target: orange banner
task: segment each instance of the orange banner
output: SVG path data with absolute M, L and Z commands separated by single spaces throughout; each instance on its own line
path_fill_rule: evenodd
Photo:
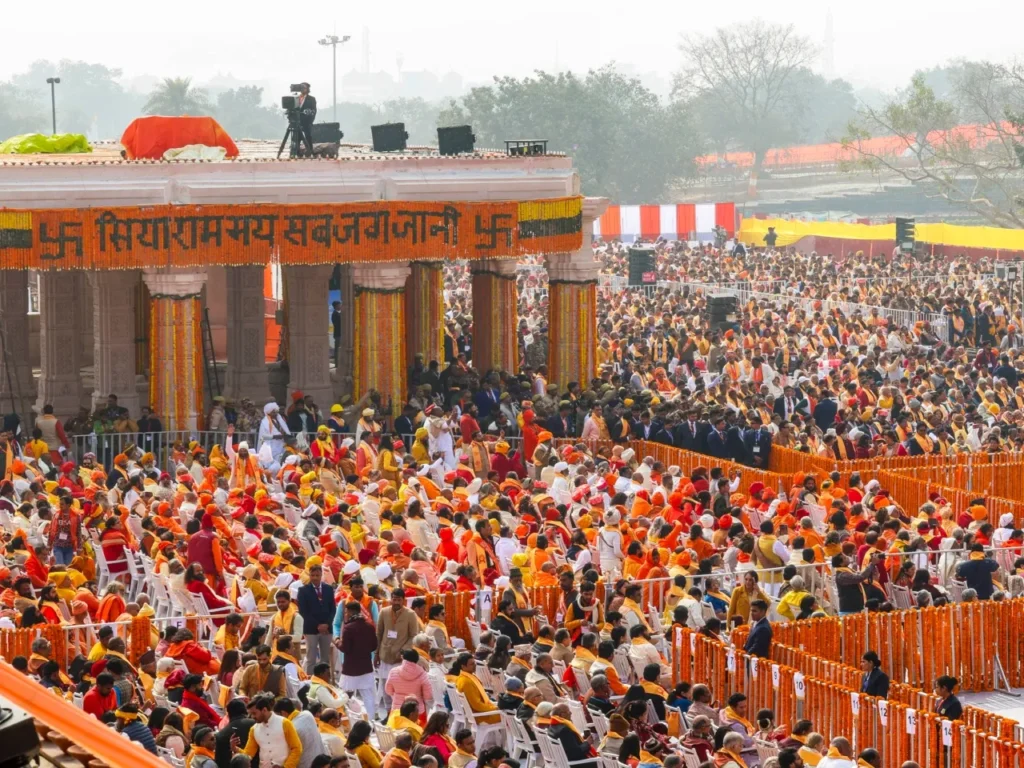
M 385 262 L 390 261 L 513 258 L 529 254 L 574 251 L 583 245 L 581 196 L 548 200 L 487 202 L 379 201 L 359 203 L 300 205 L 259 204 L 243 205 L 178 205 L 85 209 L 0 210 L 0 269 L 79 270 L 259 265 L 275 260 L 287 265 Z

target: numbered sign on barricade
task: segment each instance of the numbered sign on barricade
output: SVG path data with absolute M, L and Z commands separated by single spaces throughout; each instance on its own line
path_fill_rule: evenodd
M 726 668 L 728 672 L 736 672 L 736 664 L 735 651 L 731 648 L 727 650 L 726 659 Z
M 941 720 L 942 732 L 942 742 L 944 746 L 952 746 L 953 742 L 953 725 L 952 721 L 946 720 Z
M 917 712 L 913 709 L 907 709 L 905 713 L 906 728 L 906 732 L 911 735 L 916 734 L 917 726 Z
M 860 709 L 860 699 L 859 694 L 855 692 L 850 692 L 851 711 L 854 716 L 859 715 Z
M 888 721 L 888 702 L 884 700 L 878 700 L 878 706 L 879 718 L 882 725 L 887 727 Z
M 748 661 L 750 674 L 751 678 L 754 680 L 758 679 L 759 672 L 758 667 L 758 657 L 748 657 Z
M 804 700 L 806 695 L 806 689 L 803 673 L 796 672 L 793 677 L 794 687 L 795 694 L 798 700 Z
M 772 683 L 774 689 L 780 689 L 781 676 L 780 669 L 779 665 L 772 664 Z
M 691 653 L 695 652 L 696 648 L 697 633 L 692 633 L 689 638 L 690 642 L 690 647 Z

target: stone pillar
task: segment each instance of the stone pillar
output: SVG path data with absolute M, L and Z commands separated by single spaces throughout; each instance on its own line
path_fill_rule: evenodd
M 260 406 L 269 399 L 268 373 L 265 354 L 265 329 L 264 266 L 238 266 L 225 268 L 226 278 L 227 336 L 226 340 L 227 364 L 225 379 L 225 395 L 235 399 L 248 398 Z
M 412 262 L 405 288 L 406 365 L 411 367 L 417 353 L 422 353 L 425 367 L 434 359 L 444 365 L 444 329 L 443 262 L 433 262 Z
M 594 257 L 591 233 L 594 221 L 607 208 L 608 200 L 603 198 L 586 198 L 583 206 L 582 225 L 584 236 L 582 248 L 572 253 L 547 254 L 546 259 L 549 281 L 549 334 L 548 363 L 549 383 L 557 384 L 562 391 L 573 380 L 586 388 L 596 371 L 597 326 L 596 322 L 597 280 L 600 266 Z
M 84 271 L 78 271 L 76 291 L 77 298 L 76 305 L 80 334 L 81 366 L 86 367 L 95 365 L 94 347 L 95 341 L 94 293 L 92 289 L 91 273 Z
M 28 273 L 24 270 L 0 270 L 0 324 L 3 328 L 0 338 L 0 414 L 18 413 L 26 423 L 32 424 L 30 410 L 34 398 L 32 369 L 29 352 L 28 293 Z
M 353 391 L 353 381 L 352 372 L 354 360 L 354 285 L 352 277 L 352 266 L 348 264 L 339 264 L 339 284 L 342 307 L 341 311 L 342 325 L 335 361 L 340 394 L 351 396 Z
M 201 428 L 204 416 L 203 393 L 204 372 L 202 355 L 200 295 L 206 280 L 206 270 L 145 269 L 143 276 L 150 293 L 150 336 L 149 340 L 150 404 L 166 430 L 195 430 Z
M 106 402 L 109 394 L 117 395 L 119 405 L 127 409 L 133 419 L 139 419 L 141 405 L 136 383 L 135 302 L 140 275 L 139 270 L 105 270 L 87 273 L 93 311 L 92 329 L 94 377 L 93 407 Z
M 74 271 L 45 271 L 40 273 L 40 352 L 41 370 L 38 395 L 36 403 L 40 411 L 45 404 L 52 404 L 56 416 L 61 420 L 77 415 L 82 403 L 81 362 L 81 337 L 78 323 L 76 287 L 79 279 Z
M 515 374 L 519 368 L 518 343 L 518 301 L 515 258 L 471 261 L 472 280 L 473 336 L 473 366 L 482 374 L 491 369 L 502 370 Z
M 298 390 L 311 397 L 325 415 L 335 401 L 330 372 L 330 307 L 328 302 L 329 284 L 333 265 L 317 266 L 286 266 L 282 268 L 285 284 L 288 342 L 288 397 Z
M 398 411 L 407 394 L 407 364 L 405 322 L 405 287 L 411 269 L 407 262 L 390 262 L 377 265 L 354 265 L 352 269 L 355 301 L 355 343 L 353 373 L 354 388 L 353 397 L 358 399 L 371 389 L 376 389 L 382 395 L 382 403 L 386 405 L 389 399 L 394 403 L 394 412 Z

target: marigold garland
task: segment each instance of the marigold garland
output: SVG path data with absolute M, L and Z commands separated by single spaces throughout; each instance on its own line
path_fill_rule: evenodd
M 353 376 L 355 397 L 360 397 L 371 389 L 375 389 L 382 394 L 383 402 L 402 403 L 406 389 L 405 287 L 387 290 L 357 288 L 355 294 L 354 317 L 355 333 Z
M 411 366 L 417 353 L 422 354 L 426 365 L 433 360 L 444 362 L 444 316 L 445 308 L 444 295 L 443 264 L 439 262 L 412 262 L 410 275 L 407 281 L 405 295 L 406 314 L 405 318 L 407 365 Z
M 518 340 L 518 293 L 515 275 L 505 275 L 486 270 L 479 270 L 472 273 L 473 309 L 473 353 L 474 367 L 483 372 L 491 370 L 517 371 L 519 367 Z
M 597 325 L 596 320 L 597 282 L 569 282 L 552 280 L 549 286 L 550 319 L 548 360 L 549 380 L 563 388 L 571 381 L 588 382 L 594 377 L 596 368 Z
M 155 412 L 166 416 L 166 429 L 173 430 L 201 428 L 201 423 L 191 424 L 192 414 L 201 422 L 203 373 L 201 352 L 200 301 L 198 296 L 172 296 L 152 295 L 150 305 L 150 341 L 149 345 L 150 379 L 150 402 Z
M 582 197 L 570 197 L 539 201 L 459 202 L 415 201 L 381 201 L 333 204 L 170 205 L 74 209 L 0 210 L 0 268 L 50 270 L 81 269 L 120 269 L 260 265 L 275 259 L 285 265 L 305 265 L 401 261 L 512 258 L 530 254 L 573 251 L 583 246 Z

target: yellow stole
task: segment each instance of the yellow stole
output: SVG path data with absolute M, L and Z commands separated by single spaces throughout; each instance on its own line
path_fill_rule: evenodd
M 273 616 L 273 626 L 278 628 L 287 634 L 291 634 L 294 616 L 297 614 L 297 607 L 291 602 L 283 613 L 279 611 Z

